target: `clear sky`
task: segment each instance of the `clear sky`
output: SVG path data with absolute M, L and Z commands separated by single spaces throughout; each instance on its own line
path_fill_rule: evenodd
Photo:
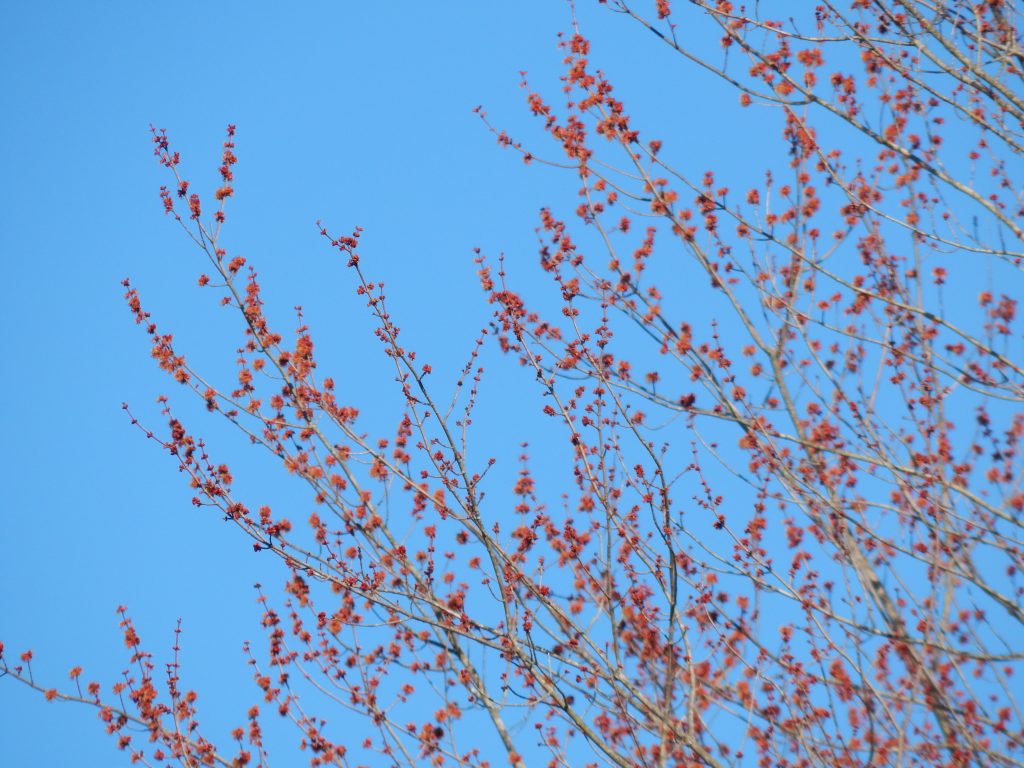
M 120 407 L 125 400 L 153 426 L 161 426 L 154 398 L 165 392 L 231 466 L 253 500 L 287 500 L 286 490 L 263 477 L 269 462 L 243 450 L 243 441 L 178 392 L 149 359 L 147 342 L 124 306 L 120 281 L 129 275 L 160 326 L 174 332 L 199 368 L 229 371 L 238 334 L 213 305 L 213 295 L 194 290 L 201 257 L 162 214 L 157 191 L 167 180 L 152 155 L 148 125 L 167 128 L 197 189 L 212 189 L 225 124 L 237 123 L 237 184 L 228 222 L 230 246 L 256 264 L 277 318 L 302 302 L 319 340 L 347 372 L 350 397 L 372 413 L 384 365 L 348 276 L 313 226 L 318 218 L 338 233 L 362 225 L 368 272 L 389 282 L 391 303 L 413 346 L 442 371 L 461 364 L 490 312 L 476 286 L 471 248 L 506 252 L 525 280 L 534 278 L 536 212 L 545 203 L 576 207 L 572 176 L 525 165 L 498 147 L 471 110 L 482 103 L 497 126 L 537 138 L 518 82 L 524 69 L 535 87 L 557 97 L 560 65 L 555 33 L 570 29 L 569 5 L 551 0 L 522 0 L 516 3 L 8 2 L 0 13 L 0 67 L 4 81 L 0 144 L 5 179 L 0 188 L 0 313 L 3 335 L 3 552 L 0 561 L 0 636 L 11 655 L 33 648 L 37 678 L 59 686 L 75 664 L 108 687 L 126 663 L 114 608 L 126 603 L 161 670 L 178 616 L 184 618 L 184 676 L 201 691 L 203 721 L 215 737 L 241 721 L 255 694 L 240 648 L 244 639 L 261 637 L 252 583 L 279 581 L 227 526 L 190 508 L 190 492 L 170 460 L 131 428 Z M 691 102 L 713 108 L 713 80 L 686 80 L 675 63 L 652 46 L 641 66 L 631 52 L 643 33 L 586 3 L 580 19 L 632 108 L 695 153 L 734 142 L 739 126 L 684 117 Z M 90 708 L 48 703 L 24 688 L 0 682 L 0 765 L 39 768 L 123 763 Z M 730 155 L 737 168 L 754 148 L 749 138 Z M 521 439 L 505 421 L 511 447 Z

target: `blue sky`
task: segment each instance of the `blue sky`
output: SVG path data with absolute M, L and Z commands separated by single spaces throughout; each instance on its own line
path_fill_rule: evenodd
M 174 333 L 199 368 L 227 370 L 237 336 L 207 294 L 194 290 L 200 257 L 162 214 L 157 191 L 167 180 L 153 158 L 148 125 L 167 128 L 197 189 L 211 189 L 226 123 L 237 123 L 237 191 L 228 223 L 232 248 L 257 264 L 278 318 L 302 301 L 322 345 L 335 350 L 358 375 L 349 376 L 352 398 L 373 412 L 377 371 L 387 374 L 363 310 L 353 299 L 347 274 L 313 227 L 318 218 L 339 232 L 362 225 L 369 272 L 385 279 L 411 346 L 431 355 L 436 370 L 461 364 L 489 311 L 476 286 L 471 248 L 508 252 L 511 263 L 534 264 L 536 211 L 544 204 L 573 201 L 573 178 L 522 164 L 512 153 L 500 151 L 471 109 L 482 103 L 498 126 L 536 137 L 518 82 L 527 69 L 535 86 L 556 97 L 560 55 L 555 34 L 570 28 L 567 4 L 544 0 L 515 3 L 148 3 L 7 3 L 2 12 L 0 55 L 5 84 L 0 144 L 6 180 L 0 189 L 4 359 L 4 555 L 0 560 L 0 635 L 10 655 L 32 647 L 38 679 L 61 686 L 71 666 L 83 664 L 86 678 L 112 684 L 126 661 L 114 608 L 126 603 L 159 666 L 172 642 L 175 619 L 184 618 L 184 675 L 200 690 L 211 737 L 240 722 L 254 692 L 239 646 L 260 633 L 252 583 L 277 581 L 224 524 L 189 507 L 190 492 L 168 459 L 130 427 L 120 407 L 125 400 L 150 424 L 161 425 L 154 398 L 165 391 L 245 481 L 269 466 L 220 423 L 206 419 L 156 370 L 122 300 L 121 279 L 130 275 L 155 319 Z M 18 685 L 0 684 L 0 762 L 12 766 L 114 765 L 123 761 L 91 709 L 50 703 Z M 588 8 L 581 16 L 620 78 L 633 78 L 637 108 L 673 110 L 628 53 L 639 30 Z M 284 489 L 255 484 L 250 498 L 286 497 Z M 672 92 L 682 85 L 655 79 Z
M 394 426 L 389 370 L 344 266 L 316 231 L 317 218 L 337 234 L 362 226 L 365 271 L 388 284 L 389 303 L 411 346 L 443 377 L 462 366 L 490 312 L 475 279 L 472 248 L 505 253 L 518 286 L 540 293 L 550 285 L 535 270 L 537 210 L 547 204 L 568 219 L 577 203 L 573 176 L 524 163 L 498 147 L 472 110 L 482 104 L 495 125 L 531 142 L 541 137 L 518 82 L 526 69 L 533 87 L 558 101 L 561 69 L 556 33 L 570 30 L 569 5 L 552 1 L 392 3 L 7 3 L 0 15 L 0 68 L 6 75 L 0 141 L 6 183 L 0 186 L 0 319 L 6 350 L 0 381 L 4 403 L 4 551 L 0 561 L 0 637 L 11 655 L 32 647 L 37 679 L 61 686 L 75 664 L 107 687 L 126 664 L 115 607 L 126 604 L 161 671 L 178 617 L 183 618 L 183 676 L 201 691 L 200 714 L 212 738 L 241 723 L 255 693 L 240 647 L 262 636 L 252 583 L 274 589 L 282 577 L 215 516 L 198 513 L 173 462 L 128 425 L 122 401 L 152 426 L 163 426 L 154 398 L 166 392 L 188 425 L 209 439 L 218 460 L 228 461 L 247 500 L 287 509 L 293 498 L 277 467 L 174 387 L 149 359 L 149 346 L 124 305 L 120 281 L 129 275 L 161 329 L 172 332 L 197 369 L 230 375 L 239 333 L 212 293 L 194 289 L 202 257 L 162 213 L 157 189 L 169 181 L 153 157 L 148 125 L 166 128 L 196 190 L 213 189 L 225 125 L 237 124 L 236 196 L 230 203 L 226 235 L 233 253 L 244 254 L 260 272 L 272 316 L 291 328 L 291 307 L 301 302 L 321 350 L 370 425 Z M 636 26 L 583 1 L 580 22 L 631 113 L 696 175 L 713 164 L 722 180 L 740 187 L 759 181 L 767 146 L 780 147 L 765 113 L 738 110 L 735 93 L 672 56 Z M 14 766 L 116 765 L 125 763 L 89 708 L 52 703 L 19 686 L 0 682 L 0 764 Z M 532 383 L 505 360 L 491 358 L 482 391 L 482 431 L 504 454 L 495 475 L 514 477 L 518 442 L 531 436 L 539 405 L 515 397 L 515 382 Z M 542 452 L 554 481 L 559 457 Z

